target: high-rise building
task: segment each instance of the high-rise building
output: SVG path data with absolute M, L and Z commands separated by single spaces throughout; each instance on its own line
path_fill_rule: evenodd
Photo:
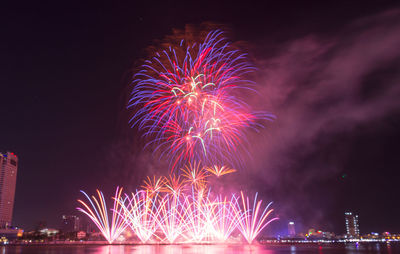
M 345 213 L 346 233 L 348 238 L 358 238 L 360 234 L 358 220 L 358 215 L 356 215 L 351 212 L 345 212 Z
M 7 228 L 11 226 L 12 220 L 14 201 L 16 182 L 18 162 L 18 158 L 14 153 L 10 152 L 2 153 L 0 151 L 0 228 Z
M 295 223 L 293 222 L 289 222 L 288 225 L 288 232 L 289 236 L 294 237 L 296 235 L 295 228 Z
M 70 232 L 74 232 L 79 231 L 80 227 L 80 221 L 78 216 L 72 215 L 63 215 L 62 218 L 62 231 L 67 233 Z

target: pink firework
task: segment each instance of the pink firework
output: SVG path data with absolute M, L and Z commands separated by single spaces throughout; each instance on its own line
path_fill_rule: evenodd
M 253 83 L 245 78 L 247 74 L 255 69 L 246 61 L 245 55 L 232 47 L 222 36 L 222 31 L 212 31 L 208 35 L 202 43 L 189 46 L 185 48 L 181 45 L 175 48 L 171 47 L 157 54 L 146 62 L 135 76 L 133 81 L 134 87 L 128 107 L 135 109 L 135 114 L 131 120 L 132 124 L 142 130 L 145 137 L 150 139 L 147 145 L 154 144 L 171 163 L 171 169 L 180 168 L 184 164 L 196 160 L 212 165 L 217 162 L 232 161 L 233 157 L 238 163 L 242 153 L 238 152 L 246 139 L 245 130 L 250 127 L 256 129 L 263 126 L 256 121 L 260 119 L 272 119 L 273 115 L 261 112 L 251 112 L 247 104 L 238 94 L 247 90 L 252 90 Z

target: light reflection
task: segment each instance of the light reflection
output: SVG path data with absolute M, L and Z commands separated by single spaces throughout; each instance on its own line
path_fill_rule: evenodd
M 97 253 L 95 252 L 92 253 L 98 254 L 120 254 L 131 253 L 129 252 L 125 252 L 125 246 L 123 245 L 108 245 L 104 246 L 101 246 L 98 251 Z
M 113 245 L 109 245 L 107 246 L 101 246 L 98 250 L 100 252 L 92 252 L 98 254 L 201 254 L 205 253 L 210 254 L 244 254 L 248 253 L 255 254 L 269 254 L 275 252 L 270 250 L 265 249 L 260 245 L 124 245 L 117 246 Z
M 387 243 L 386 247 L 387 249 L 388 254 L 392 254 L 392 251 L 390 243 Z
M 359 243 L 358 247 L 354 244 L 347 244 L 309 245 L 287 245 L 283 244 L 271 245 L 267 245 L 255 244 L 251 245 L 243 244 L 222 244 L 218 245 L 192 244 L 185 244 L 165 245 L 161 244 L 135 245 L 94 245 L 90 244 L 74 245 L 51 245 L 11 246 L 0 246 L 0 254 L 30 254 L 34 253 L 49 254 L 102 254 L 201 254 L 205 253 L 210 254 L 285 254 L 308 253 L 331 254 L 345 253 L 346 254 L 357 254 L 368 253 L 372 254 L 385 253 L 398 253 L 400 245 L 394 244 L 382 244 L 380 245 Z

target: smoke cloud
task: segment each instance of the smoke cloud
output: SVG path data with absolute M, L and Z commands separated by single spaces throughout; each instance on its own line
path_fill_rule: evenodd
M 271 57 L 257 57 L 257 65 L 261 74 L 256 80 L 261 87 L 262 102 L 256 101 L 259 105 L 276 115 L 278 119 L 272 123 L 268 123 L 261 142 L 258 134 L 252 138 L 252 152 L 255 158 L 251 174 L 251 185 L 259 189 L 279 203 L 278 207 L 283 216 L 296 217 L 309 225 L 332 227 L 323 222 L 336 202 L 334 193 L 325 192 L 316 204 L 309 194 L 320 190 L 312 189 L 314 185 L 320 186 L 344 171 L 352 153 L 351 146 L 343 146 L 348 136 L 357 131 L 357 127 L 376 124 L 400 109 L 400 10 L 394 10 L 377 15 L 363 18 L 349 25 L 337 34 L 326 37 L 311 35 L 284 43 Z M 269 51 L 258 46 L 259 51 Z

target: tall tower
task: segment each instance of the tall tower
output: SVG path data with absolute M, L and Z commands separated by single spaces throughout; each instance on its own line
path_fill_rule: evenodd
M 13 210 L 16 182 L 18 162 L 18 158 L 15 154 L 10 152 L 0 153 L 0 228 L 6 228 L 11 226 Z
M 348 238 L 358 238 L 360 234 L 358 220 L 358 215 L 356 215 L 351 212 L 345 212 L 345 213 L 346 233 Z
M 291 221 L 291 222 L 288 223 L 288 230 L 289 236 L 294 237 L 296 235 L 295 228 L 295 223 Z

